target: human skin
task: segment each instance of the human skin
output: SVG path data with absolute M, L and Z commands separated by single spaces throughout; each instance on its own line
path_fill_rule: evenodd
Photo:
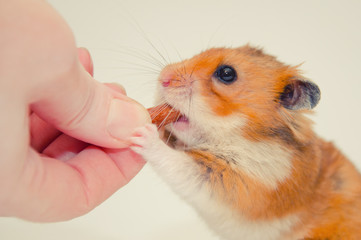
M 90 211 L 131 180 L 144 165 L 143 159 L 129 149 L 127 140 L 135 128 L 150 122 L 149 114 L 142 106 L 126 96 L 123 88 L 113 84 L 103 85 L 92 78 L 93 67 L 89 53 L 84 49 L 77 49 L 72 32 L 64 20 L 47 2 L 40 0 L 0 0 L 0 137 L 0 216 L 13 216 L 32 221 L 61 221 L 80 216 Z

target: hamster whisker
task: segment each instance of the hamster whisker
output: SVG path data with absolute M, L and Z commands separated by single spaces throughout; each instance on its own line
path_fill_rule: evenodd
M 184 64 L 183 67 L 184 71 L 183 69 L 184 72 L 183 72 L 180 70 L 176 71 L 177 75 L 182 79 L 186 79 L 185 74 L 186 76 L 186 70 Z
M 198 65 L 198 64 L 199 63 L 195 64 L 190 74 L 189 78 L 192 78 L 194 72 Z
M 173 133 L 173 129 L 172 128 L 167 139 L 166 144 L 168 145 L 169 142 L 171 138 Z M 179 118 L 181 114 L 182 113 L 178 113 L 177 116 L 177 118 Z
M 142 65 L 138 65 L 140 66 L 136 66 L 126 67 L 127 66 L 121 67 L 103 67 L 106 69 L 121 69 L 130 70 L 141 71 L 142 73 L 147 72 L 145 73 L 150 73 L 154 74 L 159 75 L 159 71 L 153 68 Z
M 169 64 L 169 63 L 162 53 L 160 51 L 150 39 L 144 30 L 141 26 L 140 24 L 134 17 L 130 16 L 134 25 L 135 25 L 135 28 L 138 32 L 152 48 L 161 58 L 164 62 L 165 64 L 164 66 Z
M 181 80 L 177 79 L 172 79 L 172 81 L 177 82 L 181 82 Z M 169 80 L 167 79 L 161 79 L 159 80 L 164 81 Z M 171 89 L 168 90 L 171 91 Z M 176 88 L 175 86 L 174 88 Z
M 140 60 L 144 60 L 144 63 L 136 61 L 136 60 L 133 61 L 125 60 L 121 58 L 116 58 L 115 61 L 131 65 L 131 66 L 134 65 L 140 66 L 154 70 L 160 73 L 162 69 L 162 67 L 149 61 L 142 59 Z
M 124 49 L 116 49 L 100 48 L 96 48 L 103 51 L 109 51 L 113 53 L 116 53 L 128 56 L 133 57 L 137 59 L 141 60 L 154 66 L 160 69 L 159 70 L 159 71 L 163 69 L 166 65 L 166 64 L 162 62 L 158 59 L 153 56 L 147 52 L 140 49 L 132 48 L 128 48 L 124 47 Z
M 170 110 L 169 112 L 162 122 L 160 123 L 158 129 L 160 129 L 165 123 L 167 119 L 170 115 L 171 113 L 175 108 L 172 106 L 171 112 Z
M 183 62 L 184 60 L 177 48 L 176 48 L 174 44 L 171 44 L 171 45 L 176 53 L 180 62 Z
M 187 75 L 187 72 L 185 64 L 183 62 L 182 67 L 183 71 L 183 75 L 180 69 L 177 71 L 184 80 L 184 75 Z
M 174 73 L 175 71 L 176 77 L 183 78 L 181 73 L 178 68 L 177 70 L 173 65 L 169 65 L 169 66 Z M 179 79 L 173 78 L 175 79 L 171 79 L 174 81 L 181 81 Z
M 181 68 L 173 69 L 173 70 L 179 78 L 184 79 L 186 79 L 187 72 L 185 64 L 184 65 L 183 63 Z
M 166 142 L 166 144 L 167 146 L 169 142 L 173 133 L 173 129 L 172 128 L 171 132 L 170 132 Z
M 191 112 L 192 104 L 192 88 L 190 88 L 190 92 L 191 90 L 189 97 L 190 95 L 189 99 L 188 110 L 187 115 L 189 120 Z M 190 141 L 191 136 L 188 132 L 187 139 L 188 144 Z M 186 150 L 186 146 L 185 142 L 183 146 L 184 150 Z
M 165 46 L 161 40 L 159 38 L 158 40 L 159 42 L 166 55 L 168 61 L 165 62 L 169 64 L 172 62 L 172 61 L 170 57 L 169 53 L 165 47 Z
M 152 120 L 158 116 L 167 106 L 170 106 L 167 104 L 164 106 L 163 106 L 159 109 L 155 111 L 150 112 L 150 115 Z M 164 102 L 165 104 L 165 101 Z
M 147 38 L 146 39 L 146 40 L 150 45 L 153 49 L 164 62 L 166 65 L 170 64 L 169 60 L 168 62 L 167 60 L 164 56 L 160 51 L 161 50 L 158 50 L 156 46 Z

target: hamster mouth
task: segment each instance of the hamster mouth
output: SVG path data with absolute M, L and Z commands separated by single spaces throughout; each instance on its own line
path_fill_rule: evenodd
M 157 125 L 159 127 L 166 126 L 164 125 L 172 124 L 175 128 L 177 130 L 186 130 L 189 126 L 189 120 L 187 116 L 183 114 L 172 106 L 167 103 L 165 104 L 159 105 L 148 109 L 148 111 L 151 117 L 152 121 L 152 123 Z
M 179 131 L 183 131 L 188 130 L 190 126 L 188 117 L 182 114 L 176 121 L 172 123 L 174 129 Z
M 175 121 L 178 122 L 184 122 L 189 123 L 189 119 L 184 115 L 182 115 Z
M 180 132 L 182 132 L 186 131 L 190 129 L 190 122 L 188 117 L 184 114 L 183 114 L 172 106 L 167 103 L 165 104 L 160 105 L 150 108 L 147 109 L 151 117 L 152 121 L 153 124 L 157 125 L 158 128 L 165 126 L 169 124 L 173 130 Z
M 159 127 L 163 126 L 176 121 L 181 115 L 181 113 L 168 104 L 161 104 L 163 105 L 158 105 L 154 107 L 150 108 L 147 109 L 149 113 L 152 120 L 152 123 L 157 125 Z

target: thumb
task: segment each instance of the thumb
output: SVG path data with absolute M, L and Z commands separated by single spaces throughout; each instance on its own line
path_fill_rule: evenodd
M 43 119 L 65 133 L 73 137 L 86 142 L 100 146 L 110 148 L 120 148 L 128 146 L 127 140 L 135 128 L 141 126 L 150 121 L 149 114 L 143 106 L 126 96 L 120 92 L 110 88 L 94 80 L 81 65 L 81 63 L 77 60 L 74 67 L 69 68 L 70 70 L 57 78 L 45 87 L 37 98 L 38 100 L 31 105 L 32 110 L 36 113 Z
M 78 56 L 79 60 L 87 72 L 92 76 L 94 76 L 94 74 L 93 63 L 89 52 L 86 48 L 80 47 L 82 48 L 78 48 Z

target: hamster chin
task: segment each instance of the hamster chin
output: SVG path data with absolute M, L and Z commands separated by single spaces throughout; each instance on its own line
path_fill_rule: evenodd
M 173 142 L 177 144 L 173 144 L 175 148 L 185 149 L 186 148 L 191 148 L 196 146 L 204 142 L 205 140 L 204 134 L 200 128 L 192 121 L 187 117 L 188 116 L 183 115 L 177 121 L 166 126 L 165 128 L 169 133 L 170 134 L 163 138 L 166 142 L 171 137 L 173 137 L 177 140 Z

